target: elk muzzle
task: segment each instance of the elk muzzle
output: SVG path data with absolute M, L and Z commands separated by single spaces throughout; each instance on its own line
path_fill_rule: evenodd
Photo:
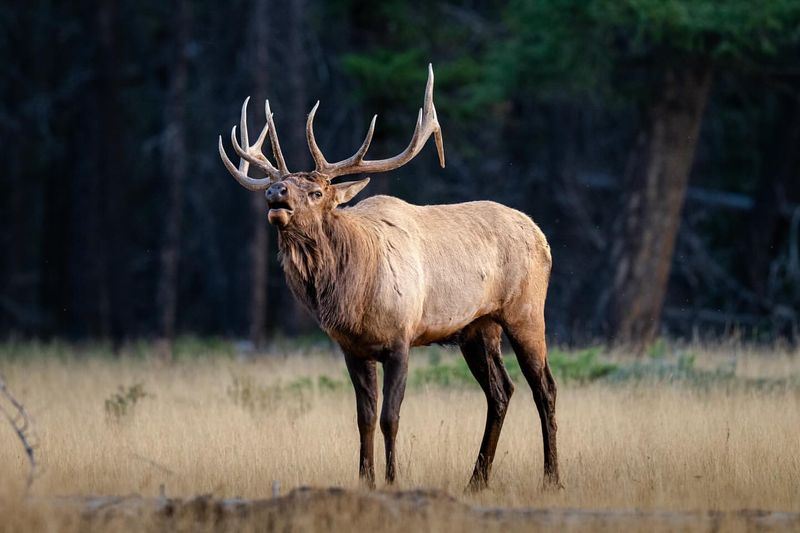
M 291 218 L 293 211 L 289 198 L 289 194 L 288 187 L 283 183 L 279 182 L 270 186 L 266 193 L 266 197 L 269 209 L 268 216 L 268 221 L 272 224 L 281 227 L 286 226 Z

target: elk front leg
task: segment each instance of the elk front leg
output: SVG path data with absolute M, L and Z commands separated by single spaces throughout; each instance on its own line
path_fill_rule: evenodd
M 408 346 L 404 346 L 389 353 L 383 363 L 384 370 L 383 401 L 380 422 L 381 430 L 384 437 L 386 460 L 386 469 L 385 478 L 388 483 L 394 483 L 396 476 L 396 449 L 395 444 L 399 421 L 399 414 L 404 395 L 408 370 Z
M 377 392 L 376 362 L 346 355 L 345 359 L 349 374 L 355 390 L 357 413 L 357 420 L 360 438 L 359 477 L 370 488 L 375 488 L 374 457 L 374 436 L 377 413 Z

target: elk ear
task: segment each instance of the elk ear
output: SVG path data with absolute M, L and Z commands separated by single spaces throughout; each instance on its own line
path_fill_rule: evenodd
M 357 195 L 369 182 L 371 178 L 364 178 L 364 179 L 356 181 L 345 182 L 332 185 L 334 193 L 334 204 L 339 205 L 347 202 Z

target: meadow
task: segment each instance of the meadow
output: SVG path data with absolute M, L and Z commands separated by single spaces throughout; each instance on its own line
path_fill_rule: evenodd
M 626 509 L 669 511 L 727 511 L 750 510 L 800 512 L 800 352 L 784 348 L 753 348 L 733 342 L 709 346 L 658 344 L 642 359 L 597 348 L 578 350 L 551 349 L 551 363 L 558 383 L 559 452 L 564 490 L 542 490 L 542 455 L 539 423 L 532 397 L 511 353 L 506 353 L 506 364 L 517 387 L 504 425 L 489 490 L 476 494 L 464 493 L 483 431 L 486 401 L 457 351 L 436 347 L 412 351 L 412 364 L 399 432 L 399 481 L 391 492 L 421 488 L 443 491 L 468 504 L 491 508 Z M 188 498 L 205 493 L 217 498 L 268 499 L 278 487 L 282 495 L 298 487 L 339 487 L 361 491 L 357 475 L 358 436 L 353 393 L 341 358 L 326 342 L 304 346 L 277 344 L 258 356 L 239 354 L 232 343 L 182 339 L 172 362 L 160 361 L 146 344 L 128 346 L 115 356 L 106 347 L 8 342 L 0 347 L 0 373 L 34 418 L 40 472 L 24 500 L 28 463 L 16 435 L 5 422 L 0 427 L 0 522 L 7 529 L 68 529 L 64 512 L 48 512 L 46 503 L 81 496 L 130 495 Z M 381 437 L 375 436 L 379 489 L 383 489 Z

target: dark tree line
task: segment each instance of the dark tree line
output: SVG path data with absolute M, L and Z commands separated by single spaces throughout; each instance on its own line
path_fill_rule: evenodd
M 179 332 L 248 337 L 257 345 L 273 334 L 308 334 L 315 327 L 287 292 L 277 260 L 275 234 L 266 224 L 264 198 L 238 188 L 219 162 L 215 139 L 237 123 L 241 101 L 250 94 L 251 130 L 261 130 L 264 99 L 269 98 L 290 170 L 311 168 L 304 133 L 305 117 L 316 98 L 322 101 L 317 121 L 318 140 L 331 157 L 346 156 L 360 143 L 371 113 L 380 113 L 372 152 L 376 158 L 399 151 L 409 140 L 429 60 L 436 66 L 437 100 L 449 165 L 441 172 L 430 148 L 405 169 L 373 179 L 366 194 L 389 193 L 420 204 L 492 198 L 527 212 L 541 225 L 552 244 L 555 265 L 548 306 L 550 334 L 563 343 L 603 338 L 644 346 L 658 335 L 728 334 L 735 330 L 758 340 L 797 336 L 800 293 L 800 7 L 790 0 L 768 2 L 545 0 L 430 2 L 420 7 L 398 0 L 375 4 L 358 0 L 235 0 L 222 7 L 210 1 L 97 0 L 71 5 L 46 0 L 0 7 L 0 54 L 6 69 L 0 85 L 0 132 L 5 154 L 0 193 L 0 331 L 4 335 L 108 339 L 157 338 L 165 345 Z

